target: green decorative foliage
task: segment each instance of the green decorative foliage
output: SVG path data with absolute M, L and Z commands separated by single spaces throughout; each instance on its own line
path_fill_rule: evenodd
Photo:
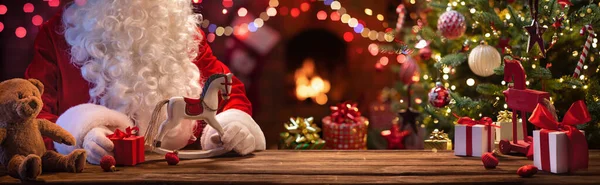
M 501 86 L 493 84 L 485 83 L 487 84 L 479 84 L 476 89 L 477 92 L 484 95 L 493 96 L 504 96 L 504 94 L 502 92 L 507 89 L 505 86 Z
M 531 25 L 532 17 L 529 5 L 527 0 L 517 0 L 512 3 L 505 1 L 475 0 L 465 0 L 460 2 L 445 0 L 438 1 L 417 1 L 414 5 L 402 0 L 409 9 L 408 14 L 413 13 L 419 14 L 427 10 L 426 17 L 407 18 L 404 32 L 394 35 L 405 44 L 392 43 L 388 48 L 395 50 L 402 47 L 414 50 L 413 57 L 419 63 L 421 80 L 412 87 L 412 100 L 403 99 L 404 103 L 392 100 L 392 108 L 396 110 L 407 107 L 406 102 L 419 98 L 423 100 L 422 105 L 412 105 L 424 114 L 417 120 L 424 124 L 430 133 L 435 128 L 446 130 L 452 136 L 454 123 L 456 119 L 453 115 L 466 116 L 477 119 L 484 116 L 495 118 L 499 111 L 505 110 L 505 99 L 502 92 L 507 89 L 507 83 L 503 82 L 504 64 L 494 70 L 494 75 L 487 77 L 477 76 L 471 71 L 466 61 L 471 48 L 484 41 L 502 51 L 502 59 L 518 58 L 525 71 L 528 89 L 548 92 L 561 120 L 563 115 L 575 101 L 584 100 L 592 117 L 591 122 L 577 126 L 585 131 L 590 149 L 600 149 L 600 61 L 599 48 L 591 46 L 580 77 L 572 77 L 588 34 L 579 35 L 580 29 L 590 23 L 595 29 L 597 34 L 600 30 L 600 0 L 571 0 L 573 6 L 563 8 L 554 0 L 541 0 L 539 6 L 538 22 L 546 29 L 542 36 L 546 49 L 546 57 L 541 57 L 537 46 L 527 52 L 528 37 L 523 27 Z M 456 11 L 466 18 L 466 32 L 462 37 L 452 40 L 442 37 L 437 30 L 437 19 L 449 9 Z M 436 82 L 440 82 L 450 89 L 451 104 L 437 109 L 427 103 L 427 94 Z M 428 41 L 434 57 L 430 60 L 419 60 L 419 49 L 413 47 L 422 39 Z M 400 96 L 406 98 L 408 93 L 406 84 L 399 82 L 387 85 L 395 88 Z M 425 23 L 419 31 L 414 34 L 412 29 L 418 19 Z M 390 64 L 391 71 L 395 73 L 399 72 L 399 64 Z M 475 81 L 475 85 L 466 85 L 467 79 Z M 396 21 L 392 18 L 389 25 L 394 25 Z M 563 22 L 555 22 L 563 17 Z M 509 49 L 503 51 L 506 45 Z M 395 14 L 390 9 L 390 14 Z
M 436 63 L 434 66 L 439 69 L 443 67 L 449 66 L 454 67 L 458 66 L 465 62 L 467 59 L 467 55 L 463 53 L 459 53 L 455 54 L 451 54 L 444 57 L 439 61 L 441 62 Z

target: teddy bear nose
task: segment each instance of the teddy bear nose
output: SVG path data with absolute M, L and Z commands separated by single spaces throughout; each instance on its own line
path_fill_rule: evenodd
M 37 104 L 35 101 L 31 101 L 30 100 L 29 105 L 32 109 L 36 109 L 38 105 Z

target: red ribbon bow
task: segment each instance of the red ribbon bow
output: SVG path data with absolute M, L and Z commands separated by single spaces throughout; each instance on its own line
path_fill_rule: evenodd
M 332 121 L 336 123 L 358 123 L 360 116 L 361 118 L 361 114 L 358 109 L 356 103 L 345 102 L 335 106 L 331 106 L 330 109 L 332 113 L 331 116 Z
M 139 128 L 137 127 L 127 127 L 126 130 L 126 132 L 121 131 L 120 129 L 116 129 L 113 134 L 107 135 L 108 138 L 115 139 L 121 139 L 133 136 L 135 136 L 136 133 L 139 132 Z M 135 134 L 134 132 L 135 130 Z
M 483 117 L 478 121 L 472 119 L 468 117 L 460 117 L 457 115 L 453 113 L 453 115 L 457 118 L 458 118 L 457 122 L 458 124 L 462 124 L 467 126 L 466 131 L 466 148 L 467 156 L 472 156 L 472 126 L 479 124 L 481 125 L 485 125 L 488 133 L 487 136 L 487 151 L 490 152 L 492 151 L 490 142 L 491 140 L 491 127 L 501 128 L 493 123 L 493 121 L 491 118 L 487 117 Z
M 561 131 L 565 132 L 569 140 L 568 148 L 569 154 L 569 171 L 574 171 L 578 169 L 584 169 L 588 168 L 588 154 L 587 141 L 583 133 L 578 130 L 575 125 L 582 124 L 591 121 L 591 117 L 584 102 L 580 100 L 571 105 L 571 106 L 565 115 L 562 122 L 558 122 L 550 111 L 542 104 L 538 103 L 529 120 L 532 124 L 543 129 L 540 132 L 540 143 L 542 166 L 542 170 L 549 171 L 550 166 L 549 161 L 550 159 L 548 150 L 549 146 L 548 137 L 548 132 Z

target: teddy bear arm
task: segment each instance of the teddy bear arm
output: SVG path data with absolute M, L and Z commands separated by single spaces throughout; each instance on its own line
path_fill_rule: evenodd
M 6 129 L 4 128 L 0 128 L 0 143 L 1 145 L 6 137 Z
M 38 127 L 42 135 L 46 136 L 50 138 L 54 141 L 58 143 L 65 144 L 71 146 L 75 145 L 76 141 L 74 137 L 69 133 L 58 125 L 54 123 L 44 119 L 37 119 L 38 123 Z

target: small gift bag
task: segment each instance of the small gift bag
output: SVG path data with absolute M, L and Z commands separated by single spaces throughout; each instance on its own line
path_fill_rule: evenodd
M 478 121 L 473 120 L 467 117 L 460 117 L 457 122 L 458 123 L 455 127 L 455 147 L 454 151 L 456 156 L 475 156 L 480 157 L 486 152 L 491 152 L 492 150 L 494 134 L 495 132 L 492 131 L 493 128 L 499 126 L 494 125 L 492 120 L 488 117 L 484 117 Z
M 327 148 L 332 149 L 366 149 L 366 141 L 368 124 L 368 120 L 360 115 L 362 114 L 358 110 L 357 105 L 346 102 L 339 105 L 331 107 L 332 114 L 323 118 L 323 133 Z
M 108 138 L 113 142 L 114 146 L 114 157 L 116 161 L 116 165 L 131 166 L 141 163 L 145 161 L 144 146 L 144 136 L 137 136 L 133 133 L 139 131 L 139 127 L 127 127 L 125 133 L 118 129 L 115 130 L 113 134 L 107 135 Z
M 498 143 L 500 140 L 506 140 L 513 141 L 513 127 L 512 116 L 512 112 L 508 111 L 500 111 L 498 117 L 497 122 L 495 122 L 496 125 L 500 127 L 500 128 L 495 129 L 496 133 L 495 132 L 496 136 L 495 139 Z M 517 126 L 516 124 L 517 132 L 517 140 L 524 140 L 522 123 L 521 119 L 517 119 Z
M 587 107 L 583 101 L 576 101 L 570 108 L 565 115 L 562 122 L 558 122 L 550 111 L 543 104 L 538 104 L 534 111 L 529 119 L 531 123 L 542 129 L 533 131 L 533 143 L 534 165 L 541 170 L 553 173 L 560 173 L 573 172 L 579 169 L 587 169 L 589 157 L 587 142 L 583 132 L 577 129 L 575 125 L 583 124 L 591 120 Z
M 440 131 L 436 128 L 430 135 L 429 139 L 425 140 L 424 143 L 424 149 L 427 150 L 434 150 L 432 149 L 441 150 L 452 150 L 452 142 L 448 137 L 447 133 L 444 133 L 444 131 Z
M 325 144 L 324 140 L 320 138 L 319 133 L 321 130 L 317 125 L 312 122 L 314 121 L 313 117 L 305 118 L 298 117 L 296 118 L 290 118 L 290 123 L 283 124 L 287 131 L 280 134 L 281 140 L 280 138 L 279 149 L 294 149 L 298 150 L 307 149 L 320 149 L 324 148 Z

